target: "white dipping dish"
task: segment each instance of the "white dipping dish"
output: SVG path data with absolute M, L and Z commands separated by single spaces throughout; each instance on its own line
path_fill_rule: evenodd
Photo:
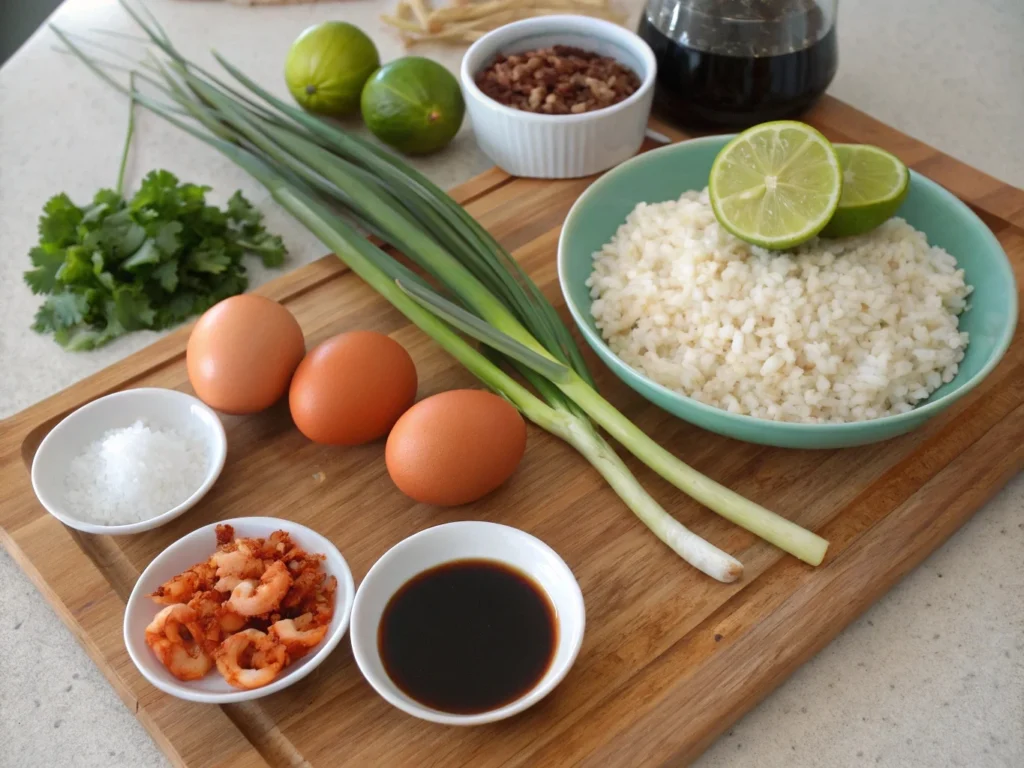
M 156 388 L 135 388 L 104 396 L 81 407 L 66 417 L 49 432 L 36 451 L 32 464 L 31 479 L 36 496 L 47 511 L 67 526 L 92 534 L 120 535 L 137 533 L 159 527 L 176 518 L 196 504 L 209 490 L 220 475 L 226 459 L 227 441 L 224 429 L 216 413 L 195 397 L 175 390 Z M 191 495 L 176 506 L 146 520 L 126 524 L 104 525 L 77 519 L 65 503 L 65 481 L 72 460 L 90 444 L 100 439 L 110 430 L 126 428 L 140 420 L 152 427 L 192 433 L 203 442 L 206 455 L 206 473 L 202 482 Z
M 352 645 L 356 663 L 372 687 L 392 705 L 420 719 L 448 725 L 469 726 L 502 720 L 529 708 L 553 690 L 571 668 L 581 647 L 585 625 L 585 609 L 581 591 L 570 569 L 554 550 L 534 536 L 512 527 L 488 522 L 468 521 L 445 524 L 424 530 L 396 544 L 374 564 L 359 587 L 352 612 Z M 388 676 L 379 654 L 378 631 L 384 610 L 390 600 L 405 583 L 422 572 L 444 563 L 466 559 L 489 559 L 513 567 L 530 577 L 546 594 L 554 609 L 558 634 L 553 659 L 540 681 L 525 695 L 500 708 L 470 715 L 448 713 L 421 704 L 404 693 Z
M 656 63 L 651 47 L 634 33 L 606 20 L 574 15 L 554 15 L 527 19 L 503 26 L 484 35 L 469 48 L 463 59 L 460 74 L 462 90 L 477 141 L 485 153 L 500 167 L 513 175 L 540 178 L 570 178 L 586 176 L 608 169 L 634 156 L 643 142 L 654 94 Z M 580 114 L 558 115 L 537 114 L 505 106 L 485 95 L 474 80 L 500 54 L 513 54 L 555 45 L 567 45 L 612 58 L 633 70 L 641 80 L 640 88 L 624 100 L 605 108 Z
M 333 543 L 311 529 L 290 521 L 267 517 L 242 517 L 205 526 L 185 536 L 167 548 L 150 563 L 136 583 L 127 603 L 123 627 L 125 644 L 132 661 L 144 677 L 157 688 L 175 697 L 194 702 L 220 704 L 254 700 L 284 689 L 306 677 L 337 647 L 347 630 L 354 597 L 354 583 L 347 563 Z M 214 667 L 204 678 L 194 681 L 181 681 L 171 675 L 145 642 L 145 629 L 163 607 L 149 597 L 159 586 L 197 563 L 207 560 L 216 550 L 216 528 L 219 523 L 233 526 L 235 537 L 266 537 L 278 530 L 287 531 L 295 543 L 308 552 L 326 555 L 322 565 L 327 574 L 335 576 L 338 582 L 334 613 L 327 637 L 307 655 L 289 664 L 273 682 L 261 688 L 242 690 L 231 686 Z

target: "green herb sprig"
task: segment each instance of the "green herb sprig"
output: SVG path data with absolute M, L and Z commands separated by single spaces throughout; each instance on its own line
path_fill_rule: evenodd
M 39 223 L 40 242 L 29 252 L 32 268 L 23 275 L 32 292 L 46 296 L 31 327 L 41 333 L 52 333 L 56 341 L 69 350 L 90 350 L 136 329 L 165 330 L 203 311 L 221 300 L 244 291 L 249 284 L 243 259 L 247 254 L 258 256 L 266 267 L 281 266 L 286 253 L 281 238 L 265 231 L 262 214 L 237 191 L 222 210 L 205 202 L 209 187 L 183 182 L 165 169 L 150 172 L 130 200 L 121 195 L 127 150 L 134 124 L 131 118 L 116 189 L 100 189 L 88 205 L 79 207 L 64 193 L 56 195 L 45 204 Z

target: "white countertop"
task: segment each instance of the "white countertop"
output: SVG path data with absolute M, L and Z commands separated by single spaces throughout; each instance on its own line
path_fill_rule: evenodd
M 1024 503 L 1024 477 L 1019 477 L 928 560 L 711 747 L 700 766 L 959 766 L 995 768 L 1024 765 Z M 1024 187 L 1024 2 L 1017 0 L 841 0 L 839 28 L 841 63 L 831 94 L 1016 186 Z M 0 371 L 0 418 L 13 413 L 150 343 L 157 335 L 139 332 L 95 353 L 71 354 L 28 329 L 38 301 L 21 282 L 42 204 L 60 190 L 78 200 L 114 183 L 126 122 L 126 102 L 92 77 L 78 62 L 53 51 L 54 38 L 46 32 L 35 35 L 0 71 Z M 0 555 L 0 766 L 164 766 L 166 761 L 71 635 L 5 553 Z M 401 55 L 399 42 L 376 18 L 391 0 L 366 0 L 271 8 L 243 8 L 220 2 L 152 0 L 148 3 L 186 53 L 197 58 L 214 46 L 256 79 L 284 95 L 280 66 L 290 41 L 309 24 L 331 18 L 353 21 L 373 36 L 385 60 Z M 239 187 L 267 212 L 270 228 L 284 236 L 293 268 L 320 256 L 326 250 L 266 202 L 266 194 L 211 150 L 147 114 L 140 114 L 129 170 L 129 187 L 151 168 L 167 168 L 186 180 L 210 184 L 219 203 Z M 490 167 L 465 127 L 451 148 L 418 164 L 442 186 L 451 186 Z M 56 23 L 80 34 L 97 27 L 130 30 L 129 21 L 113 0 L 68 0 L 56 13 Z M 423 49 L 454 69 L 462 50 Z M 254 286 L 276 275 L 257 269 L 251 274 Z

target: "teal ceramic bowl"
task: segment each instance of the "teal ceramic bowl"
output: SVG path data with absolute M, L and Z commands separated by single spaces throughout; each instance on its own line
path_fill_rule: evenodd
M 778 422 L 727 412 L 699 402 L 650 380 L 618 358 L 604 342 L 591 317 L 591 299 L 585 283 L 592 270 L 592 254 L 606 244 L 637 203 L 676 200 L 684 191 L 705 188 L 714 157 L 731 136 L 711 136 L 668 146 L 639 155 L 602 176 L 577 200 L 567 217 L 559 242 L 558 272 L 563 294 L 577 325 L 589 344 L 614 373 L 650 402 L 688 422 L 717 433 L 748 442 L 791 448 L 838 448 L 881 441 L 911 431 L 937 415 L 975 387 L 993 370 L 1009 346 L 1017 321 L 1017 291 L 1011 265 L 995 236 L 967 206 L 939 185 L 912 171 L 909 195 L 897 215 L 927 234 L 929 243 L 939 245 L 953 255 L 964 270 L 967 282 L 974 287 L 967 311 L 961 316 L 960 327 L 969 333 L 969 343 L 957 376 L 910 412 L 866 421 L 841 424 L 810 424 Z

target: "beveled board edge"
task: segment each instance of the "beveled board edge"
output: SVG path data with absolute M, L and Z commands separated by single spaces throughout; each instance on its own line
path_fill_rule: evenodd
M 68 578 L 62 579 L 59 593 L 39 570 L 31 547 L 23 549 L 6 529 L 0 528 L 0 542 L 44 597 L 108 680 L 127 708 L 134 713 L 173 765 L 191 768 L 198 768 L 194 762 L 187 763 L 180 747 L 184 744 L 203 743 L 206 765 L 228 768 L 270 768 L 270 764 L 253 747 L 252 743 L 219 707 L 205 707 L 198 715 L 189 703 L 146 690 L 148 685 L 130 664 L 121 670 L 95 636 L 116 637 L 116 643 L 122 646 L 121 631 L 125 601 L 115 593 L 101 570 L 72 539 L 72 531 L 45 513 L 17 531 L 22 541 L 60 550 L 59 569 Z M 41 555 L 42 561 L 53 565 L 55 558 Z M 68 603 L 78 604 L 78 609 L 68 608 Z M 72 594 L 79 599 L 68 599 Z

